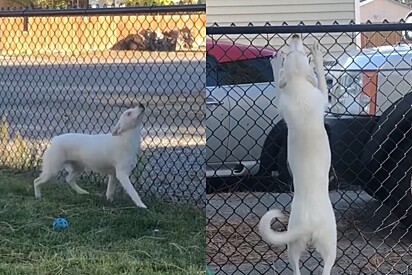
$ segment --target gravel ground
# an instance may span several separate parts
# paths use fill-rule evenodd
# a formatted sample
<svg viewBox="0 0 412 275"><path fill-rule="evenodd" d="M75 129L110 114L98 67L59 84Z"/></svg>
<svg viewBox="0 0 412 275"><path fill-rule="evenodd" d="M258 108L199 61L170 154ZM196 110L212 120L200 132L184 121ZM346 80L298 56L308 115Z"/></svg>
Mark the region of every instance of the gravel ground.
<svg viewBox="0 0 412 275"><path fill-rule="evenodd" d="M235 193L233 194L216 194L208 196L206 209L207 225L207 243L206 253L209 264L218 275L227 274L293 274L287 264L286 246L278 247L270 247L260 239L256 231L259 218L270 208L278 208L290 211L291 194L257 193ZM402 225L398 224L396 219L390 215L390 210L362 191L333 191L330 193L336 214L338 231L338 251L337 260L332 274L408 274L412 269L412 249L411 245L412 237ZM310 251L302 255L301 259L304 263L301 269L302 274L321 274L320 262L321 258L317 253ZM275 228L283 230L287 224L288 216L285 220L275 223Z"/></svg>

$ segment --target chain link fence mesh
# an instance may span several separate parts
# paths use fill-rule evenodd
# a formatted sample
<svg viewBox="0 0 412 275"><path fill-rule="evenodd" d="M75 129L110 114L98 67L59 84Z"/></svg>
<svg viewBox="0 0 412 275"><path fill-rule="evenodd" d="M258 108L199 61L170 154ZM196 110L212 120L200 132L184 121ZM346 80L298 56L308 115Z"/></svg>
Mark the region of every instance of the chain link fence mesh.
<svg viewBox="0 0 412 275"><path fill-rule="evenodd" d="M337 259L332 274L407 274L412 271L411 230L412 223L411 164L411 148L412 98L411 94L412 74L411 70L412 50L405 36L412 26L403 22L357 25L352 23L345 25L317 25L279 26L239 26L221 27L217 25L207 27L206 85L207 127L207 208L206 251L207 261L217 274L293 274L288 265L286 246L269 246L261 240L256 228L260 218L269 208L277 208L289 212L293 193L292 181L286 161L286 144L287 128L277 115L276 94L270 62L277 50L286 49L288 39L294 33L300 33L307 48L317 39L323 47L330 99L329 109L325 116L325 126L329 135L332 153L332 165L330 173L330 197L336 213L338 233ZM302 274L321 274L321 256L310 249L302 257ZM288 217L274 224L274 229L285 230Z"/></svg>
<svg viewBox="0 0 412 275"><path fill-rule="evenodd" d="M109 133L119 118L121 113L140 102L146 105L144 124L142 131L142 151L139 155L139 161L131 177L142 196L154 196L188 203L204 203L205 177L205 159L204 155L205 137L204 113L205 51L205 5L167 7L70 10L30 10L0 13L0 86L1 144L0 162L2 167L32 171L37 174L40 167L42 153L53 136L68 133ZM83 177L89 181L102 182L106 180L94 174L88 174Z"/></svg>

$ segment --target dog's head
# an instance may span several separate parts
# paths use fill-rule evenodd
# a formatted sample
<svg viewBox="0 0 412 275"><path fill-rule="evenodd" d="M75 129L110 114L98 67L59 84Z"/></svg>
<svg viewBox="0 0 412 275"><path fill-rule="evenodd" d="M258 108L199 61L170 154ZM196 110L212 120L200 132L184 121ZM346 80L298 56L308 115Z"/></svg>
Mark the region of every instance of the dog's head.
<svg viewBox="0 0 412 275"><path fill-rule="evenodd" d="M126 110L121 116L112 133L113 136L121 135L122 133L135 128L141 123L145 108L140 102L137 107Z"/></svg>
<svg viewBox="0 0 412 275"><path fill-rule="evenodd" d="M306 54L301 37L296 34L291 37L289 44L288 51L285 58L283 68L285 74L292 74L296 76L304 76L312 71L309 64L309 60Z"/></svg>

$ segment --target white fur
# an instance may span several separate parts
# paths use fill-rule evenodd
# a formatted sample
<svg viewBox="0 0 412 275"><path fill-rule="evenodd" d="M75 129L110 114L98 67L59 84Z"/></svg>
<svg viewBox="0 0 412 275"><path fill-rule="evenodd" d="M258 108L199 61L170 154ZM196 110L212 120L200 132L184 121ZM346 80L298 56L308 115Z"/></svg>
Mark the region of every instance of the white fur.
<svg viewBox="0 0 412 275"><path fill-rule="evenodd" d="M140 148L141 136L140 132L144 110L143 105L139 104L138 107L129 109L124 112L113 130L113 134L101 134L95 135L68 133L53 138L50 145L44 153L43 158L42 172L40 176L34 180L35 198L41 198L41 185L45 183L58 174L58 172L64 168L68 173L66 180L69 185L79 194L89 194L75 183L76 179L84 170L90 170L109 177L106 196L112 202L117 182L119 182L126 192L138 207L146 208L130 181L129 176L137 163L137 153Z"/></svg>
<svg viewBox="0 0 412 275"><path fill-rule="evenodd" d="M328 96L323 63L323 57L319 44L315 43L311 49L315 65L315 69L318 79L316 80L303 47L302 40L295 34L290 41L289 52L286 56L281 52L273 63L275 78L278 78L279 106L280 112L287 124L288 130L288 162L293 176L294 194L288 226L288 230L284 232L276 232L271 229L271 221L282 216L280 210L271 210L262 217L259 224L259 232L264 240L275 245L288 244L288 256L295 275L300 275L299 264L300 256L308 244L312 244L324 259L323 275L330 275L336 258L336 250L337 238L335 217L328 190L331 155L328 138L324 125L324 113L327 107Z"/></svg>

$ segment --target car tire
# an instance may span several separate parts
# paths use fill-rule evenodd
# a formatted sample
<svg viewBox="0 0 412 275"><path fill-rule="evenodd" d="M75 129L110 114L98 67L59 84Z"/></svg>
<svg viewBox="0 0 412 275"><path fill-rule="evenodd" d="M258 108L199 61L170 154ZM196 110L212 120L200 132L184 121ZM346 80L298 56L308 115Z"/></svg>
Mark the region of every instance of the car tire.
<svg viewBox="0 0 412 275"><path fill-rule="evenodd" d="M362 157L362 170L358 177L365 183L364 189L367 193L389 207L391 212L395 214L410 231L412 231L412 204L411 181L412 153L411 149L412 145L412 134L411 130L412 116L412 93L409 93L385 110L373 132L372 137L366 145Z"/></svg>
<svg viewBox="0 0 412 275"><path fill-rule="evenodd" d="M412 173L411 169L412 165L412 152L408 151L412 147L412 142L405 142L396 148L396 150L389 154L387 159L379 165L379 168L373 173L372 180L367 183L365 190L368 194L384 203L401 221L408 229L410 231L412 231L412 196L411 187Z"/></svg>
<svg viewBox="0 0 412 275"><path fill-rule="evenodd" d="M286 123L282 120L272 128L265 141L263 147L262 153L260 159L260 169L258 173L259 176L272 176L272 171L279 171L279 165L284 165L284 160L278 157L282 154L283 147L286 146L287 130ZM286 155L284 155L285 159L286 161Z"/></svg>

